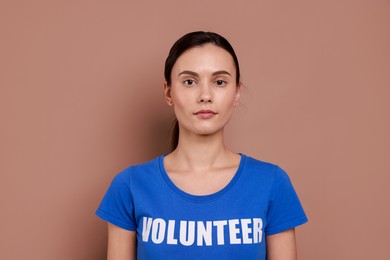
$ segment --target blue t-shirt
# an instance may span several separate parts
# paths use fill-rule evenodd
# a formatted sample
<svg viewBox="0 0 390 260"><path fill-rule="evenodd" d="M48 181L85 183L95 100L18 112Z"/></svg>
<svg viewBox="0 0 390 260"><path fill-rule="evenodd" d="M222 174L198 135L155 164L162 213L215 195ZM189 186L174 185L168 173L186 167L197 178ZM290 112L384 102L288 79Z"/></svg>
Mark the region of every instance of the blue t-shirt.
<svg viewBox="0 0 390 260"><path fill-rule="evenodd" d="M282 169L275 165L263 162L241 154L241 160L237 171L232 180L221 190L210 195L199 196L189 194L179 189L170 179L165 171L163 162L164 155L146 163L129 167L114 178L96 213L100 218L124 229L137 232L137 259L228 259L266 259L266 245L265 237L290 229L307 222L307 218L288 176Z"/></svg>

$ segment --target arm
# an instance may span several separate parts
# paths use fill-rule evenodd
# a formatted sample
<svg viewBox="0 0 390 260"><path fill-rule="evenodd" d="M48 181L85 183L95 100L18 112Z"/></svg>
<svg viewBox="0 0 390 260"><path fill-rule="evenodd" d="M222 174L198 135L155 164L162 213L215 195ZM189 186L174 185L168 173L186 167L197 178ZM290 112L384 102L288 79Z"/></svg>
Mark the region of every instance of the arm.
<svg viewBox="0 0 390 260"><path fill-rule="evenodd" d="M293 228L277 234L271 235L266 237L267 251L267 260L297 260L297 254L295 236L295 229Z"/></svg>
<svg viewBox="0 0 390 260"><path fill-rule="evenodd" d="M108 241L107 260L136 260L136 231L128 231L112 224L108 223Z"/></svg>

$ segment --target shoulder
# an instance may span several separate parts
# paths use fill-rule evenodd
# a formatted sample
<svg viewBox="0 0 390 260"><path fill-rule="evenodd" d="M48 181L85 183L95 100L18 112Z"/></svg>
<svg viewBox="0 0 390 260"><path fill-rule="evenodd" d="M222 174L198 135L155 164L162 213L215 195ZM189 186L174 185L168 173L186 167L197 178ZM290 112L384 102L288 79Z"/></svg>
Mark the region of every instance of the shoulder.
<svg viewBox="0 0 390 260"><path fill-rule="evenodd" d="M249 180L254 182L261 183L266 186L271 188L272 187L278 187L285 184L289 185L291 181L287 173L279 166L273 163L260 160L253 158L249 156L245 156L245 165L244 170L245 174Z"/></svg>
<svg viewBox="0 0 390 260"><path fill-rule="evenodd" d="M245 162L245 167L247 171L256 172L260 174L264 174L272 176L283 175L287 175L287 173L279 166L275 164L270 162L266 162L261 160L250 157L251 156L244 155L246 161Z"/></svg>
<svg viewBox="0 0 390 260"><path fill-rule="evenodd" d="M146 162L129 166L120 172L114 177L113 182L116 183L124 183L128 184L132 179L146 175L149 175L159 170L159 166L160 162L162 156L159 156L155 158Z"/></svg>

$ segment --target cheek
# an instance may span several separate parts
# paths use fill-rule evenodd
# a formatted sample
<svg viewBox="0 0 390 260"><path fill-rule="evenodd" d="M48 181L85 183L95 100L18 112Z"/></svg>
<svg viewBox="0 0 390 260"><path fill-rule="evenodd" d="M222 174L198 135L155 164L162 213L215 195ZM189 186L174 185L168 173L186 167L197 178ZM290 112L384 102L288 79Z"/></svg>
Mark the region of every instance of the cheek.
<svg viewBox="0 0 390 260"><path fill-rule="evenodd" d="M221 98L220 104L226 109L231 110L228 108L233 108L234 103L236 98L235 93L234 94L230 93L226 95L225 95L222 97Z"/></svg>
<svg viewBox="0 0 390 260"><path fill-rule="evenodd" d="M174 92L173 94L172 92L173 109L175 114L177 118L181 118L180 114L181 115L187 114L186 111L188 112L189 108L190 108L191 100L188 96L176 93Z"/></svg>
<svg viewBox="0 0 390 260"><path fill-rule="evenodd" d="M172 98L175 110L178 109L184 109L186 104L190 103L189 102L189 99L182 95L172 95Z"/></svg>

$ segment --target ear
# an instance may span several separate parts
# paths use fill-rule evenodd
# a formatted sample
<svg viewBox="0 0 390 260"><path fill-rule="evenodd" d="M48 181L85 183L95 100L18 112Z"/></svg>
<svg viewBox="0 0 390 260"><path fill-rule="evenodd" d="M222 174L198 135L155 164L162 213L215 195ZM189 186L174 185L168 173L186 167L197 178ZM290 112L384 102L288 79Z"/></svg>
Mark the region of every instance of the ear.
<svg viewBox="0 0 390 260"><path fill-rule="evenodd" d="M235 106L237 106L240 98L241 87L241 83L239 84L238 84L236 88L236 92L234 102Z"/></svg>
<svg viewBox="0 0 390 260"><path fill-rule="evenodd" d="M172 106L173 104L172 98L171 95L171 87L169 86L168 85L166 81L164 81L164 93L166 101L169 106Z"/></svg>

